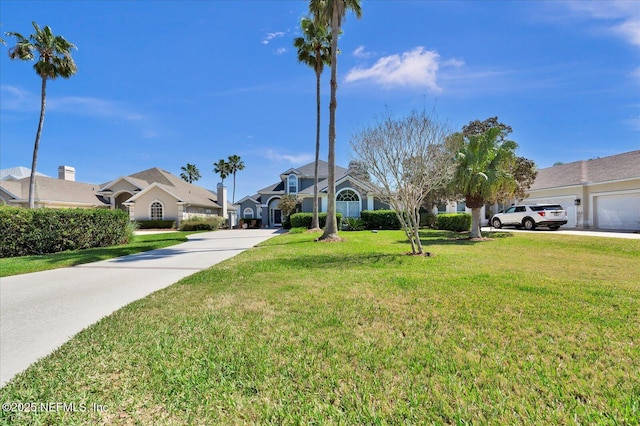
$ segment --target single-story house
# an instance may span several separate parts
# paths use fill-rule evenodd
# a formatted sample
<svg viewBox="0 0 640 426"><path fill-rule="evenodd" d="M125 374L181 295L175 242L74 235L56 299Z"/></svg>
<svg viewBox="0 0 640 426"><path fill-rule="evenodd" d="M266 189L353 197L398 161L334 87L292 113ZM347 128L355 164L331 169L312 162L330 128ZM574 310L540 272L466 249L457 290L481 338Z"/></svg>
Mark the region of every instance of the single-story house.
<svg viewBox="0 0 640 426"><path fill-rule="evenodd" d="M227 201L226 188L219 183L216 193L187 182L164 170L157 168L153 168L130 175L119 177L109 182L101 184L75 182L75 169L68 166L60 166L58 179L36 176L36 186L35 201L36 207L59 208L67 207L121 209L128 212L131 220L147 220L154 219L175 220L177 224L184 220L194 217L221 216L228 217L228 213L236 209ZM29 176L19 179L9 179L0 181L0 200L5 204L26 207L28 203L29 185Z"/></svg>
<svg viewBox="0 0 640 426"><path fill-rule="evenodd" d="M563 164L539 170L535 181L526 193L530 196L523 201L528 204L539 203L556 203L561 205L567 210L568 218L567 228L640 231L640 150L637 150L612 156Z"/></svg>
<svg viewBox="0 0 640 426"><path fill-rule="evenodd" d="M260 190L254 195L245 197L236 202L239 219L261 219L263 226L272 227L281 226L283 219L279 206L279 199L286 194L297 195L301 200L301 212L313 212L313 202L315 167L315 162L303 166L289 169L281 173L278 181ZM360 217L361 210L368 210L389 209L388 205L379 200L375 195L376 189L370 182L357 178L346 169L337 165L335 169L336 187L336 211L340 213L345 217ZM318 212L327 212L328 190L328 163L324 161L319 161L318 174Z"/></svg>
<svg viewBox="0 0 640 426"><path fill-rule="evenodd" d="M538 170L535 181L526 193L528 197L523 200L524 204L550 203L559 204L567 211L568 223L561 228L633 231L640 231L640 150L637 150L612 156L563 164ZM434 213L470 212L462 202L451 201L435 208ZM489 215L499 210L497 205L489 208L483 207L483 224L488 224Z"/></svg>

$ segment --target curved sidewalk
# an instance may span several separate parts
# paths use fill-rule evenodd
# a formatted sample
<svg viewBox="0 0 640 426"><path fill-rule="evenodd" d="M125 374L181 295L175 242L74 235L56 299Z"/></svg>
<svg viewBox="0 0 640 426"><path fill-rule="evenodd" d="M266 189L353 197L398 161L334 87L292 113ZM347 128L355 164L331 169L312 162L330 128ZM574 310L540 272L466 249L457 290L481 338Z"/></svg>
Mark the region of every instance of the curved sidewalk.
<svg viewBox="0 0 640 426"><path fill-rule="evenodd" d="M195 234L191 235L188 242L165 248L113 259L71 267L2 278L0 282L0 387L40 358L47 355L85 328L126 305L174 283L185 277L232 257L276 235L277 230L269 229L261 230L227 230Z"/></svg>

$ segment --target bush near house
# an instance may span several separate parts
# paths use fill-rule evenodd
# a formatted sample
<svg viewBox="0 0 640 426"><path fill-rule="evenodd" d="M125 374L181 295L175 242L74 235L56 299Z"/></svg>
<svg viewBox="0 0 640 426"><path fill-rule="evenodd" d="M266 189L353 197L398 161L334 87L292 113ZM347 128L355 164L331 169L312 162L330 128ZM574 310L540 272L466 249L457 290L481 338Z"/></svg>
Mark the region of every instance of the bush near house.
<svg viewBox="0 0 640 426"><path fill-rule="evenodd" d="M306 227L308 230L311 226L313 214L311 213L296 213L290 216L290 227L293 228ZM319 213L318 217L319 223L320 228L324 228L326 221L327 213ZM342 218L342 213L336 213L338 224Z"/></svg>
<svg viewBox="0 0 640 426"><path fill-rule="evenodd" d="M52 253L96 247L104 247L127 242L129 217L125 212L100 209L27 209L12 207L0 207L0 257L11 257Z"/></svg>
<svg viewBox="0 0 640 426"><path fill-rule="evenodd" d="M365 210L361 212L361 218L365 223L367 229L373 229L396 230L401 229L401 225L394 210Z"/></svg>
<svg viewBox="0 0 640 426"><path fill-rule="evenodd" d="M159 220L140 220L136 221L140 229L171 229L175 227L175 221L171 220Z"/></svg>
<svg viewBox="0 0 640 426"><path fill-rule="evenodd" d="M214 216L206 219L196 218L182 222L179 228L180 231L213 231L218 229L222 227L225 223L225 218L218 216Z"/></svg>
<svg viewBox="0 0 640 426"><path fill-rule="evenodd" d="M435 221L435 228L439 230L448 230L456 232L461 232L470 231L472 218L471 214L465 213L456 213L448 214L444 213L442 214L438 214Z"/></svg>

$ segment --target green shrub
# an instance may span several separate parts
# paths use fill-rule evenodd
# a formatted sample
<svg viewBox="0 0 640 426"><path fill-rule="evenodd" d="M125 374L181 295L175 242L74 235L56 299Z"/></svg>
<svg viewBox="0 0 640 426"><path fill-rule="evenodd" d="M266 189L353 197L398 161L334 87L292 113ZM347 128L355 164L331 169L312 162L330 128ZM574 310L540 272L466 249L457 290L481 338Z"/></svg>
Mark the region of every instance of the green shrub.
<svg viewBox="0 0 640 426"><path fill-rule="evenodd" d="M471 227L472 218L471 214L465 213L453 213L451 214L443 213L437 215L435 223L435 228L439 230L448 230L456 232L460 232L469 231Z"/></svg>
<svg viewBox="0 0 640 426"><path fill-rule="evenodd" d="M179 230L184 231L213 231L219 229L224 226L225 222L225 218L218 216L214 216L207 218L195 218L184 221L180 224Z"/></svg>
<svg viewBox="0 0 640 426"><path fill-rule="evenodd" d="M365 210L361 212L361 218L365 223L366 229L374 229L397 230L402 228L394 210Z"/></svg>
<svg viewBox="0 0 640 426"><path fill-rule="evenodd" d="M420 226L423 227L435 228L436 219L437 215L427 211L421 211L420 214Z"/></svg>
<svg viewBox="0 0 640 426"><path fill-rule="evenodd" d="M310 229L313 216L313 213L296 213L290 216L290 224L291 228L295 228L302 227ZM327 213L319 213L318 217L319 221L319 227L324 228L326 224ZM340 223L342 216L341 212L336 214L338 223Z"/></svg>
<svg viewBox="0 0 640 426"><path fill-rule="evenodd" d="M343 218L341 224L341 228L346 231L361 231L366 229L366 223L362 219L351 217L346 217L348 218Z"/></svg>
<svg viewBox="0 0 640 426"><path fill-rule="evenodd" d="M127 213L119 210L91 209L26 209L14 207L1 207L0 212L0 257L11 257L28 255L53 253L68 250L74 250L115 245L127 242L130 234L128 227L129 219Z"/></svg>
<svg viewBox="0 0 640 426"><path fill-rule="evenodd" d="M142 220L136 221L140 229L171 229L175 227L175 221L171 220L161 220L155 219L157 220Z"/></svg>

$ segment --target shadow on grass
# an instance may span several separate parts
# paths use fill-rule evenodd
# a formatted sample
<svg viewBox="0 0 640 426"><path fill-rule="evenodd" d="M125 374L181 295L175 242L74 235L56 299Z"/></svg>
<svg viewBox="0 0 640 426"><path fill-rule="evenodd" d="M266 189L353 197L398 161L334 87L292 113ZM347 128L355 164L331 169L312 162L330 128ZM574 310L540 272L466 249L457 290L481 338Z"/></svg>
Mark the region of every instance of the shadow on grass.
<svg viewBox="0 0 640 426"><path fill-rule="evenodd" d="M482 239L470 239L469 232L458 232L442 230L426 230L419 233L421 242L425 247L429 246L450 245L472 245L486 243L493 239L499 239L513 237L513 233L503 232L482 232ZM396 244L409 244L408 240L405 239L396 241Z"/></svg>

